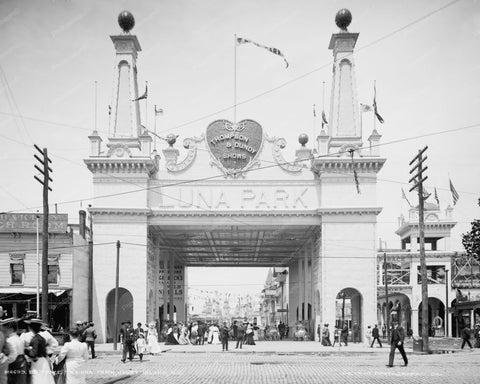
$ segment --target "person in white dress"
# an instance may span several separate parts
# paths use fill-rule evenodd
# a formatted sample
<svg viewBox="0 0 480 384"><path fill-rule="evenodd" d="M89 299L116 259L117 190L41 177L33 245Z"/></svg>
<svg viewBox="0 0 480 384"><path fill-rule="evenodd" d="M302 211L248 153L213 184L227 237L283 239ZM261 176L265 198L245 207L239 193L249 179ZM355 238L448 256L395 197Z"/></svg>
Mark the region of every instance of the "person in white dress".
<svg viewBox="0 0 480 384"><path fill-rule="evenodd" d="M158 342L158 333L156 329L154 322L149 323L149 324L147 339L147 349L148 353L152 354L156 354L161 352L160 346Z"/></svg>
<svg viewBox="0 0 480 384"><path fill-rule="evenodd" d="M215 324L214 323L211 327L211 344L221 344L220 337L219 339L219 334L220 334L218 326Z"/></svg>
<svg viewBox="0 0 480 384"><path fill-rule="evenodd" d="M86 383L84 371L84 366L88 359L88 353L87 344L83 343L78 340L79 336L81 336L79 330L73 329L70 333L71 341L67 342L63 345L59 354L56 359L56 364L60 363L64 359L66 359L65 365L66 367L66 384L84 384Z"/></svg>
<svg viewBox="0 0 480 384"><path fill-rule="evenodd" d="M135 345L136 351L139 356L141 362L143 360L143 356L146 351L146 345L145 336L143 332L139 332L138 338L135 343Z"/></svg>

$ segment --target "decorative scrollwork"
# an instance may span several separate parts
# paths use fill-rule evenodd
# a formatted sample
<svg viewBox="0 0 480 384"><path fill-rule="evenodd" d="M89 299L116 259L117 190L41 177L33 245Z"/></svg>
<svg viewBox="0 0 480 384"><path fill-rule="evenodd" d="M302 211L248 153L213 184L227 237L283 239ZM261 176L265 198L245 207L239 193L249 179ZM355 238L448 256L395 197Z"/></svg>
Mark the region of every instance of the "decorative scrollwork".
<svg viewBox="0 0 480 384"><path fill-rule="evenodd" d="M277 164L284 170L288 172L296 173L301 172L303 168L307 166L305 162L301 162L297 163L296 161L291 162L287 162L283 156L281 152L286 146L286 140L283 138L275 138L277 137L269 138L267 136L266 140L273 143L272 150L272 154Z"/></svg>
<svg viewBox="0 0 480 384"><path fill-rule="evenodd" d="M186 138L183 142L183 146L188 150L186 158L180 162L175 164L171 162L167 162L166 167L168 171L173 172L180 172L186 170L193 162L196 156L198 144L204 140L204 133L200 137Z"/></svg>

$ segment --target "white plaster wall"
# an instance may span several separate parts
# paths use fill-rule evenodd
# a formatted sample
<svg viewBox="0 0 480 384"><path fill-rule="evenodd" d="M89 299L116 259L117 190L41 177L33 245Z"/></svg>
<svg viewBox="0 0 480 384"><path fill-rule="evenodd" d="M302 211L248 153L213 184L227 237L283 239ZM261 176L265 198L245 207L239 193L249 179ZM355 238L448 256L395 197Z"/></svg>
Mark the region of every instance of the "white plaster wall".
<svg viewBox="0 0 480 384"><path fill-rule="evenodd" d="M368 325L375 324L376 320L376 260L375 237L375 216L356 217L352 215L341 215L341 217L325 217L322 226L322 241L323 291L321 291L322 309L322 322L331 324L335 324L335 302L336 296L343 288L354 288L362 294L362 329Z"/></svg>
<svg viewBox="0 0 480 384"><path fill-rule="evenodd" d="M94 283L94 320L99 336L99 340L105 341L106 319L106 298L108 293L115 288L116 256L116 241L121 240L119 271L119 286L129 290L133 297L133 323L145 321L147 314L147 301L148 295L146 287L147 271L147 221L145 216L135 215L96 215L94 225L95 230L94 241L93 279ZM105 245L99 245L103 243L112 243ZM125 244L134 243L135 245Z"/></svg>

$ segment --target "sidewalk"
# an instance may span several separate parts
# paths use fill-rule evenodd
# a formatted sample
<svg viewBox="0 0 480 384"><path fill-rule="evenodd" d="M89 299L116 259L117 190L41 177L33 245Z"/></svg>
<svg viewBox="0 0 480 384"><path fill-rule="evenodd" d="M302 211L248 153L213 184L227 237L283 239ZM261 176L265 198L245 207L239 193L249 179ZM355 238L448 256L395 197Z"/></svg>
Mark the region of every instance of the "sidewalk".
<svg viewBox="0 0 480 384"><path fill-rule="evenodd" d="M346 346L324 347L319 342L309 341L295 341L286 340L282 341L256 341L256 345L243 345L242 349L235 349L236 342L232 341L229 342L229 351L237 353L294 354L320 354L353 353L357 354L362 353L389 353L390 349L389 344L382 342L384 348L379 348L376 344L372 349L365 344L357 343L350 343ZM210 344L198 345L166 345L161 341L160 346L162 353L222 353L222 348L221 344L214 345ZM463 351L460 348L461 340L457 339L429 339L430 344L430 348L434 353L457 352ZM108 354L121 354L122 349L122 345L118 342L117 351L113 351L113 343L108 344L97 344L95 348L97 352ZM405 340L405 348L407 353L413 353L412 345L414 340ZM464 351L469 351L467 346Z"/></svg>

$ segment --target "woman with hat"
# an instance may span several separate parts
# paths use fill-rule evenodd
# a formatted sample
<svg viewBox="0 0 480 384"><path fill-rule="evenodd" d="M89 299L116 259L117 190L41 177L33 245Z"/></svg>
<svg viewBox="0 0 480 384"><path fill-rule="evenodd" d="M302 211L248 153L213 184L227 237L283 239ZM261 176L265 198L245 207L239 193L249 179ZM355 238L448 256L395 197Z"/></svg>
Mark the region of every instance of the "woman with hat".
<svg viewBox="0 0 480 384"><path fill-rule="evenodd" d="M66 383L71 384L85 384L85 376L82 372L82 367L88 359L88 348L85 342L79 342L80 332L78 329L72 329L70 332L71 341L65 343L56 359L56 365L66 359L65 366L66 364Z"/></svg>
<svg viewBox="0 0 480 384"><path fill-rule="evenodd" d="M54 384L54 379L47 356L46 345L46 341L39 333L42 328L43 324L40 319L31 319L25 321L33 335L29 346L25 350L25 354L29 356L31 361L30 374L31 379L30 384Z"/></svg>

